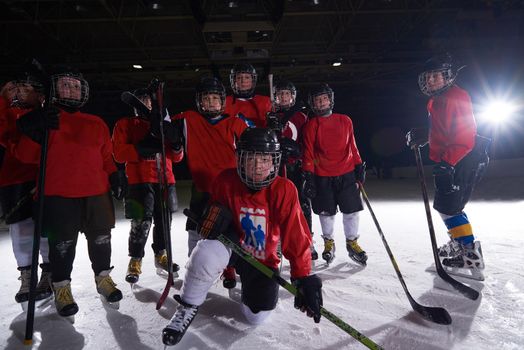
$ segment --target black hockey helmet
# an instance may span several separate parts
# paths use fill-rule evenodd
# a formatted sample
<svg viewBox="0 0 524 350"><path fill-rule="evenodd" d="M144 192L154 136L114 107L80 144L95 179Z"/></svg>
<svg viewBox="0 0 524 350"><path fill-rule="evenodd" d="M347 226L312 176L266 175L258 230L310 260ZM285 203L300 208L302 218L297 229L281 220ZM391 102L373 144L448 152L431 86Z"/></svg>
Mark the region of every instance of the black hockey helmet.
<svg viewBox="0 0 524 350"><path fill-rule="evenodd" d="M51 76L51 103L74 109L78 109L85 105L89 97L89 84L78 70L69 66L63 65L53 67L53 72ZM66 96L61 96L60 91L64 90L70 93ZM70 92L75 90L79 89L78 97Z"/></svg>
<svg viewBox="0 0 524 350"><path fill-rule="evenodd" d="M40 74L28 71L25 71L18 75L16 79L16 83L19 84L27 84L32 86L36 93L45 93L44 88L47 82L46 82L44 77Z"/></svg>
<svg viewBox="0 0 524 350"><path fill-rule="evenodd" d="M296 98L297 92L295 85L291 81L285 80L280 80L275 84L274 89L274 99L276 107L280 110L287 110L294 106L296 102ZM279 91L290 91L292 97L290 103L284 106L280 100Z"/></svg>
<svg viewBox="0 0 524 350"><path fill-rule="evenodd" d="M236 152L237 160L237 171L243 183L249 188L256 191L261 189L271 184L278 174L281 158L280 144L276 133L270 129L260 128L247 128L242 134L237 142L237 148ZM254 164L257 164L263 156L271 156L271 163L266 170L267 174L264 178L257 179L257 174L255 174L255 168ZM257 171L263 171L258 168Z"/></svg>
<svg viewBox="0 0 524 350"><path fill-rule="evenodd" d="M48 86L47 82L42 75L31 71L25 71L17 75L13 82L17 87L10 105L22 108L34 108L41 105L45 98L44 95L46 88L44 87ZM33 91L27 90L27 86L32 87Z"/></svg>
<svg viewBox="0 0 524 350"><path fill-rule="evenodd" d="M465 66L458 67L451 54L446 52L428 59L424 64L423 72L418 75L418 84L420 89L425 95L432 96L443 92L453 85L458 74L458 72ZM432 87L428 81L431 75L437 73L442 73L443 85L439 88Z"/></svg>
<svg viewBox="0 0 524 350"><path fill-rule="evenodd" d="M195 100L196 106L200 114L201 114L207 118L213 118L218 116L222 114L225 108L226 100L226 94L225 89L223 85L217 78L213 77L203 77L200 81L196 88ZM207 110L203 105L202 101L203 97L210 94L216 94L220 95L221 105L220 109L216 110Z"/></svg>
<svg viewBox="0 0 524 350"><path fill-rule="evenodd" d="M251 98L254 93L257 81L257 74L255 68L251 64L243 62L245 63L239 63L234 66L231 70L230 75L230 84L234 94L236 97L245 98ZM237 86L236 81L236 77L238 73L243 73L250 74L252 78L252 83L251 88L246 90L242 90Z"/></svg>
<svg viewBox="0 0 524 350"><path fill-rule="evenodd" d="M334 94L333 90L329 86L329 85L324 83L314 87L309 91L308 98L308 102L312 111L313 111L315 115L320 116L327 116L331 114L334 106ZM319 109L314 106L314 101L315 97L323 94L327 95L330 101L329 108Z"/></svg>

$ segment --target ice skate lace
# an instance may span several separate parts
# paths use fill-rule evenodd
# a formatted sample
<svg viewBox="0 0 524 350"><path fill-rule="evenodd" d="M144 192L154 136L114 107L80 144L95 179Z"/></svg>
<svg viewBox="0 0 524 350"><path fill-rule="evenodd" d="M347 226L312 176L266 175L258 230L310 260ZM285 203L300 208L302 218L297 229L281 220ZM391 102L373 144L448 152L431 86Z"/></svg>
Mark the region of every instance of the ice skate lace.
<svg viewBox="0 0 524 350"><path fill-rule="evenodd" d="M450 241L438 248L438 251L440 255L454 256L455 255L460 252L460 244L455 241L451 239Z"/></svg>
<svg viewBox="0 0 524 350"><path fill-rule="evenodd" d="M356 240L348 240L347 243L348 247L356 253L361 253L363 252L362 248L361 248Z"/></svg>
<svg viewBox="0 0 524 350"><path fill-rule="evenodd" d="M56 289L56 294L55 298L60 304L65 305L69 305L75 303L75 302L72 295L71 290L69 286L64 287Z"/></svg>
<svg viewBox="0 0 524 350"><path fill-rule="evenodd" d="M133 274L141 274L141 260L139 259L131 259L129 263L128 269L128 273Z"/></svg>
<svg viewBox="0 0 524 350"><path fill-rule="evenodd" d="M37 285L37 290L46 290L51 288L50 283L50 277L51 273L47 271L43 271L41 275L40 279Z"/></svg>
<svg viewBox="0 0 524 350"><path fill-rule="evenodd" d="M187 307L179 304L175 313L168 326L168 328L174 329L174 330L182 332L189 324L195 315L198 309L193 307Z"/></svg>
<svg viewBox="0 0 524 350"><path fill-rule="evenodd" d="M324 252L331 252L333 250L334 246L334 240L325 240L324 247Z"/></svg>
<svg viewBox="0 0 524 350"><path fill-rule="evenodd" d="M155 267L160 268L166 271L168 270L168 259L166 254L162 254L164 255L159 255L155 256ZM175 263L172 264L173 268L174 273L175 272L179 270L181 268Z"/></svg>
<svg viewBox="0 0 524 350"><path fill-rule="evenodd" d="M19 293L25 293L29 292L30 284L31 270L29 269L27 270L23 270L21 271L21 275L17 279L21 281L21 285Z"/></svg>
<svg viewBox="0 0 524 350"><path fill-rule="evenodd" d="M105 276L99 281L97 286L98 290L103 292L103 294L107 296L109 295L116 290L116 285L110 276Z"/></svg>

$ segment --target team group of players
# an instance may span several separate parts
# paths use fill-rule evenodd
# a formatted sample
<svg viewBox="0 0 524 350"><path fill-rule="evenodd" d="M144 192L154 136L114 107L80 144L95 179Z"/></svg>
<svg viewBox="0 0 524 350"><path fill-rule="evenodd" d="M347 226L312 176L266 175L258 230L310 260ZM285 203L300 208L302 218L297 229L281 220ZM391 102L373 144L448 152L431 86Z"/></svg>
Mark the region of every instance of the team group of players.
<svg viewBox="0 0 524 350"><path fill-rule="evenodd" d="M42 271L36 290L36 300L54 295L57 312L64 317L79 311L71 290L71 275L79 231L85 235L97 290L108 302L118 302L123 296L111 277L111 229L116 225L112 196L125 200L125 215L131 222L128 245L130 259L125 280L131 283L139 281L147 238L152 227L155 267L169 271L166 241L170 225L163 225L161 220L170 220L178 206L172 165L185 157L193 180L189 209L193 215L186 225L189 258L181 291L175 298L179 304L173 317L163 331L163 342L168 345L178 344L214 282L222 275L225 288L234 288L239 275L242 295L241 310L247 322L259 325L277 305L279 285L239 258L217 238L223 234L277 273L282 256L289 260L291 278L298 290L294 306L319 322L322 303L321 280L311 270L311 261L319 258L312 241L311 210L319 216L324 244L322 258L329 264L335 257L334 222L337 211L341 212L348 256L364 266L368 257L358 242L359 213L363 208L358 187L365 181L365 166L357 148L351 117L333 112L334 92L326 83L309 90L310 117L296 104L297 90L291 82L281 80L274 86L272 98L255 94L257 73L251 64L241 63L231 70L230 83L233 94L227 96L223 84L216 78L203 78L195 90L196 109L162 120L147 88L134 92L145 108L135 108L135 116L118 120L111 135L102 118L79 111L89 97L89 87L82 75L68 67L57 67L49 84L33 74L28 74L3 86L0 99L1 147L0 190L2 209L9 230L22 283L15 301L23 302L28 300L34 223L33 200L41 150L47 149L41 243ZM422 91L431 97L428 104L430 129L412 129L407 136L409 147L422 147L429 141L430 157L436 164L434 170L436 192L434 206L446 223L451 239L439 252L445 266L481 272L484 266L479 242L475 240L464 207L487 162L485 142L479 142L468 93L454 84L458 71L448 55L429 60L418 81ZM46 85L50 85L49 101L44 101ZM125 172L117 169L115 162L125 164ZM172 271L178 271L179 266L173 262ZM166 217L162 218L163 208L168 208Z"/></svg>

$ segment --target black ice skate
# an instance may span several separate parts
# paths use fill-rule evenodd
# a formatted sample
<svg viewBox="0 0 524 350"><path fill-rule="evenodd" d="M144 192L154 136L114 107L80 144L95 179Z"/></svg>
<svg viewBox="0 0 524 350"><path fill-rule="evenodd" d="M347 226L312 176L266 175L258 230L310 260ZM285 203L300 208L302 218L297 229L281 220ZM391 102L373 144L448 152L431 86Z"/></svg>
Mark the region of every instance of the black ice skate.
<svg viewBox="0 0 524 350"><path fill-rule="evenodd" d="M43 301L49 298L53 295L51 284L51 280L50 263L44 263L40 265L42 270L40 278L35 291L35 301Z"/></svg>
<svg viewBox="0 0 524 350"><path fill-rule="evenodd" d="M155 266L157 269L157 274L161 275L167 272L168 270L168 260L166 250L162 250L157 254L155 254ZM175 278L179 277L178 272L180 269L179 265L175 263L172 263L172 266L173 278Z"/></svg>
<svg viewBox="0 0 524 350"><path fill-rule="evenodd" d="M335 243L333 239L330 239L324 238L324 250L322 254L322 258L325 260L328 265L334 260L335 256L335 249L336 251Z"/></svg>
<svg viewBox="0 0 524 350"><path fill-rule="evenodd" d="M312 242L310 249L311 251L311 257L312 261L318 260L318 253L315 248Z"/></svg>
<svg viewBox="0 0 524 350"><path fill-rule="evenodd" d="M469 278L476 280L483 281L484 279L483 271L485 267L480 242L477 241L467 245L460 245L459 249L453 257L446 258L441 261L444 268L449 274Z"/></svg>
<svg viewBox="0 0 524 350"><path fill-rule="evenodd" d="M79 311L78 306L75 301L72 294L71 289L70 280L63 280L65 281L56 282L52 283L55 297L55 306L57 311L59 315L65 317L69 317L72 322L74 322L74 315Z"/></svg>
<svg viewBox="0 0 524 350"><path fill-rule="evenodd" d="M225 268L222 275L223 283L223 287L227 289L232 289L236 287L236 271L234 267L233 266L229 266Z"/></svg>
<svg viewBox="0 0 524 350"><path fill-rule="evenodd" d="M127 282L132 284L137 283L139 279L139 275L141 274L142 259L140 258L134 258L132 257L129 262L128 267L127 273L125 279Z"/></svg>
<svg viewBox="0 0 524 350"><path fill-rule="evenodd" d="M112 308L119 309L119 302L122 298L122 292L116 288L116 285L112 279L109 274L111 270L104 270L95 276L97 291L101 296L103 300L107 302Z"/></svg>
<svg viewBox="0 0 524 350"><path fill-rule="evenodd" d="M198 306L191 305L186 303L181 299L179 295L175 295L174 298L179 304L175 312L168 325L163 329L162 333L162 337L163 343L167 346L171 346L175 345L179 343L185 333L196 315L198 311Z"/></svg>
<svg viewBox="0 0 524 350"><path fill-rule="evenodd" d="M29 266L27 267L19 267L18 269L20 272L20 276L18 279L21 281L21 285L19 291L15 294L15 299L17 303L23 303L28 301L29 297L30 280L31 274L31 267ZM24 306L21 307L24 308Z"/></svg>
<svg viewBox="0 0 524 350"><path fill-rule="evenodd" d="M450 238L450 240L445 244L438 248L438 254L441 259L446 258L453 257L459 253L460 249L460 244L456 241L455 240Z"/></svg>
<svg viewBox="0 0 524 350"><path fill-rule="evenodd" d="M357 239L353 240L346 239L346 247L350 258L359 264L365 266L368 258L366 252L362 250L357 241Z"/></svg>

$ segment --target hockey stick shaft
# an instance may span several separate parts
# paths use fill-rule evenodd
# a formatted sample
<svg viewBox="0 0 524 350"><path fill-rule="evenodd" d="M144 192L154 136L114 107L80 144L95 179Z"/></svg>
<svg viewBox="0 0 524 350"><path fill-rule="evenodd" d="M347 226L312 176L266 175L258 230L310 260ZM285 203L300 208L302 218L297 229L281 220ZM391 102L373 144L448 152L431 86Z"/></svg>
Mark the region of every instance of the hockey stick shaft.
<svg viewBox="0 0 524 350"><path fill-rule="evenodd" d="M231 249L244 260L259 271L269 278L273 280L296 297L298 291L293 285L282 278L271 269L260 262L244 249L223 235L220 235L216 238L227 247ZM321 315L348 334L370 349L378 350L383 348L348 324L337 316L327 310L323 307L321 307ZM192 220L196 222L198 221L194 214L187 209L184 209L183 213Z"/></svg>
<svg viewBox="0 0 524 350"><path fill-rule="evenodd" d="M420 182L421 188L426 214L431 243L435 265L438 274L442 279L450 284L458 291L466 297L475 301L479 296L479 292L472 288L454 279L446 272L442 266L438 255L438 251L435 234L429 202L422 161L419 147L413 145L412 149L414 150L417 167L417 171Z"/></svg>
<svg viewBox="0 0 524 350"><path fill-rule="evenodd" d="M376 216L371 206L369 199L362 183L358 182L359 187L367 207L371 215L381 239L400 282L409 301L414 311L418 312L423 317L430 321L440 324L451 324L452 320L450 315L444 308L436 307L430 307L424 306L416 302L410 293L396 261L383 232Z"/></svg>

